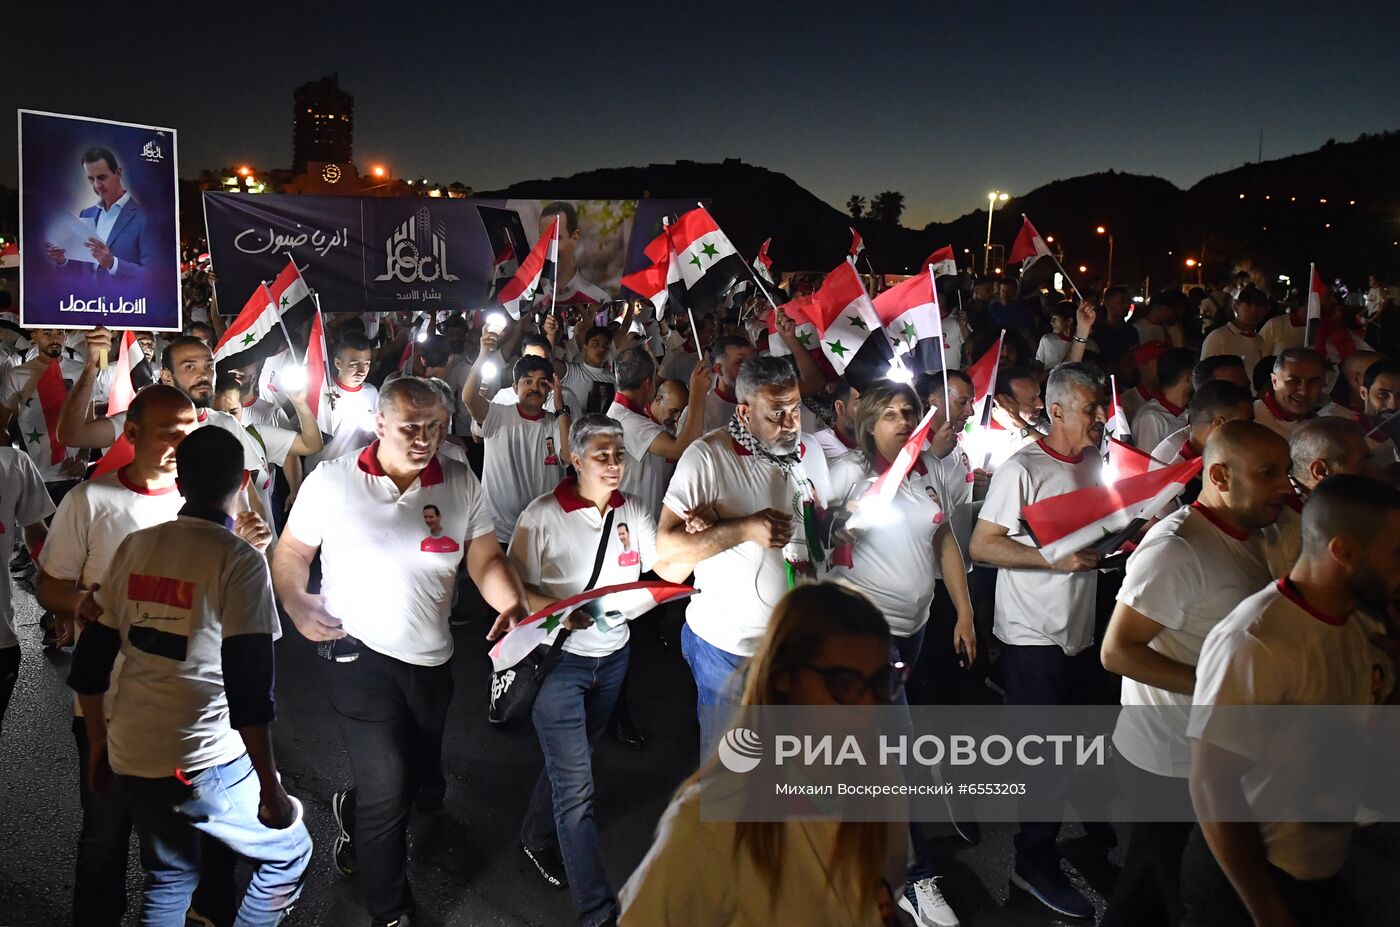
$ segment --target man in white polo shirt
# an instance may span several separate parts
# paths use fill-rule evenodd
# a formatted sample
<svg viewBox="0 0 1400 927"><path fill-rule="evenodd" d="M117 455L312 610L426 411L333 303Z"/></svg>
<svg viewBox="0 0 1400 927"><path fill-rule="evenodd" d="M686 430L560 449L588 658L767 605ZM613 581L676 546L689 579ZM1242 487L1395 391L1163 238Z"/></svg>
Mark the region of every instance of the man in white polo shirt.
<svg viewBox="0 0 1400 927"><path fill-rule="evenodd" d="M664 495L676 462L682 454L702 433L704 402L710 388L711 379L707 370L697 365L691 376L688 393L688 409L694 411L678 434L672 436L647 411L656 395L655 360L644 347L636 346L619 352L614 364L614 372L617 379L617 392L607 415L621 425L628 461L623 477L623 491L638 498L654 518L659 515Z"/></svg>
<svg viewBox="0 0 1400 927"><path fill-rule="evenodd" d="M1198 663L1188 733L1193 740L1190 790L1200 825L1190 836L1182 863L1182 890L1187 924L1348 924L1361 922L1339 873L1344 864L1355 823L1319 815L1310 822L1258 821L1256 811L1282 799L1295 807L1300 796L1316 796L1318 812L1328 813L1328 782L1316 780L1298 742L1273 724L1273 736L1260 731L1261 719L1240 717L1241 706L1321 706L1370 705L1387 695L1374 690L1375 651L1358 613L1381 617L1400 594L1400 490L1365 477L1339 474L1324 481L1312 493L1302 512L1302 553L1289 573L1241 603L1207 635Z"/></svg>
<svg viewBox="0 0 1400 927"><path fill-rule="evenodd" d="M407 875L406 827L412 798L425 810L440 807L445 786L441 765L442 736L454 684L450 662L454 647L448 620L458 568L462 562L484 599L501 613L496 625L503 630L527 615L525 592L496 541L479 482L465 464L438 454L448 431L451 412L441 392L426 380L406 376L384 385L375 424L378 440L360 452L322 463L304 482L272 561L277 595L302 635L318 644L327 691L349 753L356 786L334 795L332 809L337 820L336 865L346 875L362 872L365 901L375 924L394 924L415 910ZM307 591L311 564L319 550L323 575L320 595Z"/></svg>
<svg viewBox="0 0 1400 927"><path fill-rule="evenodd" d="M731 676L752 654L765 631L772 610L793 583L822 575L825 560L819 515L831 503L827 462L813 438L800 432L800 397L796 374L786 358L753 357L741 368L737 383L738 406L727 428L716 428L690 446L682 456L665 497L658 530L658 556L667 561L694 565L696 587L702 591L688 603L681 647L697 683L702 757L710 753L720 732L720 710L738 703Z"/></svg>
<svg viewBox="0 0 1400 927"><path fill-rule="evenodd" d="M487 329L482 333L482 348L462 390L461 398L475 422L481 425L484 442L482 477L486 508L495 525L497 540L507 545L520 513L532 500L551 489L564 474L568 450L568 429L571 411L564 402L561 383L548 360L526 355L514 364L512 381L518 398L514 406L487 401L481 394L480 383L487 356L496 350L499 335ZM552 395L559 413L545 412L546 398Z"/></svg>
<svg viewBox="0 0 1400 927"><path fill-rule="evenodd" d="M1090 551L1072 553L1050 564L1020 523L1024 506L1101 483L1099 449L1103 437L1107 404L1102 376L1093 368L1071 363L1054 368L1046 384L1050 434L1015 453L994 472L970 543L973 559L998 567L993 632L1000 642L1008 705L1069 705L1090 703L1086 693L1099 673L1093 643L1098 554ZM1015 839L1016 855L1012 881L1053 910L1070 916L1093 917L1094 906L1073 886L1061 868L1056 842L1059 822L1023 822ZM1044 788L1065 789L1064 777L1054 777Z"/></svg>
<svg viewBox="0 0 1400 927"><path fill-rule="evenodd" d="M530 714L545 757L545 768L537 781L521 830L521 847L548 885L568 885L580 925L603 924L618 915L616 896L607 877L594 814L590 750L605 727L621 693L629 659L629 624L606 628L591 624L573 629L563 643L563 656L543 681ZM656 562L654 518L641 499L618 490L632 462L627 458L622 429L611 418L589 413L572 428L573 464L577 473L531 503L522 513L509 549L509 558L526 585L532 612L592 588L637 581L645 570L655 569L665 580L683 581L687 569ZM601 547L601 562L594 583L588 585ZM619 355L618 368L633 350L650 357L634 347Z"/></svg>
<svg viewBox="0 0 1400 927"><path fill-rule="evenodd" d="M1287 440L1301 421L1315 417L1321 401L1325 385L1326 363L1322 356L1310 348L1289 348L1274 359L1271 386L1255 404L1255 420L1268 427Z"/></svg>
<svg viewBox="0 0 1400 927"><path fill-rule="evenodd" d="M1153 811L1171 817L1159 802L1172 803L1179 814L1189 814L1190 743L1186 735L1196 664L1207 633L1239 604L1271 580L1262 530L1276 523L1292 494L1287 443L1261 424L1239 421L1222 424L1211 436L1204 450L1204 486L1195 502L1167 516L1152 527L1131 556L1101 650L1104 668L1123 676L1120 713L1114 735L1118 780L1133 812L1124 865L1101 924L1128 925L1152 922L1154 912L1164 911L1170 924L1181 921L1179 864L1192 825L1188 822L1154 823Z"/></svg>

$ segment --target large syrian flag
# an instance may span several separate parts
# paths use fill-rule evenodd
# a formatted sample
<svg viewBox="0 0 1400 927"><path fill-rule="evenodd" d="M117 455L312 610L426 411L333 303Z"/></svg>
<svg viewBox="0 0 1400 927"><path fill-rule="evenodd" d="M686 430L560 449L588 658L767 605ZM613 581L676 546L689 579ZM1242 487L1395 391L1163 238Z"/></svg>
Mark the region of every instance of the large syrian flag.
<svg viewBox="0 0 1400 927"><path fill-rule="evenodd" d="M1047 244L1027 217L1023 216L1023 225L1011 249L1008 260L1021 265L1019 295L1023 297L1038 293L1042 288L1051 286L1057 265Z"/></svg>
<svg viewBox="0 0 1400 927"><path fill-rule="evenodd" d="M321 313L318 308L314 313L305 355L305 364L307 380L306 396L308 405L317 421L319 430L325 435L332 435L334 430L333 403L329 395L329 356L324 335L324 325Z"/></svg>
<svg viewBox="0 0 1400 927"><path fill-rule="evenodd" d="M609 628L637 618L659 605L694 595L698 590L686 585L654 580L617 584L593 589L565 599L530 615L505 635L491 648L490 653L494 672L501 672L516 665L538 646L552 638L568 615L578 612Z"/></svg>
<svg viewBox="0 0 1400 927"><path fill-rule="evenodd" d="M1150 454L1114 438L1108 438L1105 456L1105 465L1102 472L1105 485L1112 485L1119 481L1141 475L1154 467L1156 461Z"/></svg>
<svg viewBox="0 0 1400 927"><path fill-rule="evenodd" d="M804 314L815 326L822 350L837 373L844 376L849 368L856 367L859 372L856 376L862 383L850 380L858 389L864 389L871 380L884 375L894 351L884 332L879 315L852 262L849 258L828 274L809 302L802 306Z"/></svg>
<svg viewBox="0 0 1400 927"><path fill-rule="evenodd" d="M62 375L60 360L54 359L47 364L43 371L30 381L32 385L20 393L16 423L23 445L41 470L62 462L67 455L67 449L57 438L58 419L67 396L67 387Z"/></svg>
<svg viewBox="0 0 1400 927"><path fill-rule="evenodd" d="M512 319L519 320L524 310L529 308L540 295L543 288L553 282L557 274L560 216L555 215L545 232L535 244L515 274L498 292L497 297Z"/></svg>
<svg viewBox="0 0 1400 927"><path fill-rule="evenodd" d="M1113 554L1172 499L1201 471L1204 460L1198 458L1116 481L1113 485L1094 486L1059 495L1025 506L1022 510L1022 520L1046 560L1051 563L1077 551L1094 550L1105 556Z"/></svg>
<svg viewBox="0 0 1400 927"><path fill-rule="evenodd" d="M669 251L663 250L659 260L648 267L622 277L620 282L623 287L650 301L654 305L658 318L662 314L668 298L667 280L669 264Z"/></svg>
<svg viewBox="0 0 1400 927"><path fill-rule="evenodd" d="M135 331L125 331L121 341L109 391L106 415L110 416L127 411L136 393L132 376L133 370L144 358L144 354L137 345ZM114 442L94 467L91 477L96 478L124 467L134 460L134 449L123 432L119 432Z"/></svg>
<svg viewBox="0 0 1400 927"><path fill-rule="evenodd" d="M310 316L314 306L309 289L294 262L290 261L272 284L260 284L216 345L214 355L216 362L227 368L245 366L273 355L286 344L284 330L299 330Z"/></svg>
<svg viewBox="0 0 1400 927"><path fill-rule="evenodd" d="M698 207L684 214L666 227L671 256L668 271L668 286L675 310L692 312L697 322L723 307L725 299L738 281L746 275L744 260L704 207Z"/></svg>
<svg viewBox="0 0 1400 927"><path fill-rule="evenodd" d="M772 239L768 238L764 242L755 258L752 266L757 275L761 277L770 285L776 285L771 271L772 261L768 254Z"/></svg>
<svg viewBox="0 0 1400 927"><path fill-rule="evenodd" d="M1320 350L1325 350L1320 338L1322 317L1322 298L1326 289L1316 269L1315 264L1310 264L1310 282L1307 296L1304 346Z"/></svg>
<svg viewBox="0 0 1400 927"><path fill-rule="evenodd" d="M911 370L930 372L943 369L943 344L942 313L936 290L934 265L929 263L924 270L874 296L873 304L885 332L891 343L900 346L912 359Z"/></svg>

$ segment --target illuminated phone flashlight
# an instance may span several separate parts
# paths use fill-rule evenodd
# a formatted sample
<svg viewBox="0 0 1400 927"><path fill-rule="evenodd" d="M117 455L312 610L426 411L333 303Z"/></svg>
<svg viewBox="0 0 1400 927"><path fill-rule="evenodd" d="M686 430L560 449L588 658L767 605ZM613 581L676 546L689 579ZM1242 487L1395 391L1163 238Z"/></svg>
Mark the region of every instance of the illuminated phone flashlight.
<svg viewBox="0 0 1400 927"><path fill-rule="evenodd" d="M426 327L425 327L419 331L416 337L417 342L421 343L426 341L428 338L428 332Z"/></svg>
<svg viewBox="0 0 1400 927"><path fill-rule="evenodd" d="M481 370L482 380L494 380L498 372L497 364L490 360L486 360L482 363Z"/></svg>
<svg viewBox="0 0 1400 927"><path fill-rule="evenodd" d="M503 332L506 326L506 319L503 313L497 312L492 312L486 316L485 323L486 330L494 334L498 335Z"/></svg>
<svg viewBox="0 0 1400 927"><path fill-rule="evenodd" d="M303 366L297 365L291 365L284 368L280 373L279 377L282 387L289 392L299 392L307 387L308 381L307 369Z"/></svg>

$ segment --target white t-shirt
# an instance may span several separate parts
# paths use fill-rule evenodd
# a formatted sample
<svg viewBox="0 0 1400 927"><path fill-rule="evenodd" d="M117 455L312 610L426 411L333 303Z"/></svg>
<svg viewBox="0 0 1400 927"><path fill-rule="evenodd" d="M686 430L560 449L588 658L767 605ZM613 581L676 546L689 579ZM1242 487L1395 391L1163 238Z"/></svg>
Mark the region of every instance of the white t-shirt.
<svg viewBox="0 0 1400 927"><path fill-rule="evenodd" d="M706 433L717 428L727 426L737 407L737 399L723 391L722 385L717 384L705 397L705 418L701 433ZM684 430L689 414L689 405L682 412L677 424L678 430ZM800 411L807 411L804 404Z"/></svg>
<svg viewBox="0 0 1400 927"><path fill-rule="evenodd" d="M1155 448L1169 435L1188 425L1188 413L1185 407L1167 407L1160 397L1154 397L1140 407L1132 420L1131 427L1134 438L1138 446L1144 449Z"/></svg>
<svg viewBox="0 0 1400 927"><path fill-rule="evenodd" d="M830 463L856 449L854 445L847 442L834 426L822 429L814 433L814 437Z"/></svg>
<svg viewBox="0 0 1400 927"><path fill-rule="evenodd" d="M0 534L6 539L2 549L8 552L16 542L22 542L22 528L39 522L54 512L54 507L37 467L29 456L12 447L0 447ZM7 575L0 584L0 649L18 646L14 615L12 581ZM40 557L47 552L47 541Z"/></svg>
<svg viewBox="0 0 1400 927"><path fill-rule="evenodd" d="M622 426L626 463L621 488L622 493L637 498L654 520L658 518L667 486L677 463L650 452L650 448L656 437L667 432L647 411L640 409L620 391L606 414Z"/></svg>
<svg viewBox="0 0 1400 927"><path fill-rule="evenodd" d="M519 514L534 499L552 489L563 476L567 462L560 455L562 436L559 416L545 412L531 418L516 405L493 403L488 404L487 414L481 424L485 442L481 482L486 494L486 508L495 525L497 540L503 544L509 543Z"/></svg>
<svg viewBox="0 0 1400 927"><path fill-rule="evenodd" d="M1299 746L1275 737L1261 743L1258 730L1237 715L1212 712L1212 706L1253 705L1371 705L1373 654L1364 624L1353 615L1339 620L1320 614L1301 599L1285 578L1246 599L1209 633L1201 650L1188 734L1258 763L1241 781L1250 804L1266 803L1270 794L1306 795L1315 792L1316 784L1309 781L1308 764L1297 762ZM1298 879L1313 880L1334 876L1344 864L1353 823L1268 822L1259 824L1269 862Z"/></svg>
<svg viewBox="0 0 1400 927"><path fill-rule="evenodd" d="M1280 406L1275 399L1273 393L1270 391L1265 393L1265 397L1254 402L1254 415L1255 421L1267 427L1286 440L1290 440L1293 433L1305 418L1295 416Z"/></svg>
<svg viewBox="0 0 1400 927"><path fill-rule="evenodd" d="M783 551L768 549L748 540L695 565L695 586L701 592L688 601L687 621L695 634L714 646L739 656L751 656L766 629L772 609L788 590L786 562L809 563L805 535L801 529L802 501L809 501L822 508L831 500L827 462L810 434L800 435L801 464L791 476L739 446L724 428L715 430L691 444L680 458L663 504L680 517L688 510L711 504L720 519L737 519L767 508L793 513L797 527L792 540Z"/></svg>
<svg viewBox="0 0 1400 927"><path fill-rule="evenodd" d="M560 600L584 592L595 561L605 515L592 503L579 496L575 478L565 478L553 491L534 500L522 513L507 553L524 583ZM639 499L615 491L611 500L613 522L599 576L593 588L637 581L655 562L655 521ZM566 652L589 657L604 657L627 644L631 632L626 621L607 631L595 626L572 632L563 645Z"/></svg>
<svg viewBox="0 0 1400 927"><path fill-rule="evenodd" d="M1266 356L1262 338L1257 335L1249 336L1242 333L1235 323L1231 322L1212 331L1205 337L1201 352L1202 359L1222 355L1232 355L1240 357L1244 363L1247 374L1252 376L1255 366Z"/></svg>
<svg viewBox="0 0 1400 927"><path fill-rule="evenodd" d="M1263 356L1276 356L1289 348L1297 348L1303 346L1306 331L1305 326L1294 326L1290 314L1284 313L1269 320L1261 327L1259 335L1262 343Z"/></svg>
<svg viewBox="0 0 1400 927"><path fill-rule="evenodd" d="M926 624L936 588L933 541L936 532L946 520L936 475L919 460L900 486L893 503L898 517L865 531L854 545L839 547L832 553L828 578L849 580L881 610L890 625L891 633L898 637L910 637ZM829 462L832 498L860 498L877 472L867 466L863 452L853 451Z"/></svg>
<svg viewBox="0 0 1400 927"><path fill-rule="evenodd" d="M472 539L494 533L480 484L468 466L441 454L430 461L417 480L402 494L378 464L378 441L358 453L323 462L303 483L284 530L306 545L321 548L322 590L329 612L341 621L346 632L376 651L414 665L435 666L448 662L454 650L448 620L458 568ZM424 516L426 506L437 507L442 532L432 535Z"/></svg>
<svg viewBox="0 0 1400 927"><path fill-rule="evenodd" d="M1093 644L1096 571L1065 573L1047 568L1040 569L997 568L993 633L1002 642L1018 645L1056 645L1072 656ZM1068 458L1051 451L1043 440L1030 444L1012 456L993 475L978 518L1008 528L1008 537L1029 548L1036 545L1020 523L1022 509L1027 505L1076 490L1101 485L1101 455L1087 451L1076 458Z"/></svg>
<svg viewBox="0 0 1400 927"><path fill-rule="evenodd" d="M66 459L75 456L75 448L59 447L57 457L50 442L47 422L43 408L43 399L39 394L37 381L48 370L23 364L9 368L0 379L0 405L16 410L16 427L20 434L24 451L36 465L45 482L60 482L77 478L62 473L62 465ZM65 357L59 360L65 398L72 384L82 373L84 366L82 361ZM94 390L94 395L100 398L105 395Z"/></svg>
<svg viewBox="0 0 1400 927"><path fill-rule="evenodd" d="M96 597L103 610L100 622L122 634L119 686L112 707L108 738L110 762L114 773L149 778L168 778L174 769L199 770L236 759L246 751L241 737L230 727L222 661L223 640L245 634L277 635L280 625L266 558L221 524L188 515L133 533L120 544Z"/></svg>
<svg viewBox="0 0 1400 927"><path fill-rule="evenodd" d="M1051 332L1042 336L1036 351L1035 360L1045 369L1051 369L1064 361L1073 342L1068 336L1061 336Z"/></svg>
<svg viewBox="0 0 1400 927"><path fill-rule="evenodd" d="M378 389L371 384L365 383L353 390L333 381L332 388L336 395L330 411L332 432L321 451L307 458L305 464L305 471L308 475L320 463L359 451L375 440L375 416L378 404Z"/></svg>
<svg viewBox="0 0 1400 927"><path fill-rule="evenodd" d="M237 437L244 450L244 469L252 473L266 470L268 462L267 450L262 443L253 437L238 419L229 414L212 409L197 409L197 427L208 425L221 428ZM104 419L113 425L113 443L122 432L126 420L127 412L120 412Z"/></svg>
<svg viewBox="0 0 1400 927"><path fill-rule="evenodd" d="M1271 578L1259 532L1240 532L1199 506L1188 506L1169 514L1151 528L1129 558L1117 600L1164 627L1147 645L1170 660L1195 666L1207 633L1241 602L1268 584ZM1189 776L1191 748L1186 732L1190 714L1191 697L1151 686L1125 676L1122 681L1121 703L1126 706L1157 706L1153 709L1120 713L1113 740L1118 752L1139 768L1160 776L1183 778Z"/></svg>
<svg viewBox="0 0 1400 927"><path fill-rule="evenodd" d="M1149 469L1159 469L1188 459L1187 442L1190 436L1190 430L1189 425L1180 428L1161 439L1153 448L1151 452L1153 462L1149 465ZM1199 455L1192 452L1189 458L1193 458Z"/></svg>
<svg viewBox="0 0 1400 927"><path fill-rule="evenodd" d="M666 353L658 370L658 382L669 379L674 379L687 383L692 372L700 360L698 353L690 352L681 347L682 342L677 338L674 346L668 341Z"/></svg>
<svg viewBox="0 0 1400 927"><path fill-rule="evenodd" d="M570 403L573 416L577 417L591 411L604 413L613 400L615 379L611 367L594 367L582 362L568 362L560 384L571 396Z"/></svg>

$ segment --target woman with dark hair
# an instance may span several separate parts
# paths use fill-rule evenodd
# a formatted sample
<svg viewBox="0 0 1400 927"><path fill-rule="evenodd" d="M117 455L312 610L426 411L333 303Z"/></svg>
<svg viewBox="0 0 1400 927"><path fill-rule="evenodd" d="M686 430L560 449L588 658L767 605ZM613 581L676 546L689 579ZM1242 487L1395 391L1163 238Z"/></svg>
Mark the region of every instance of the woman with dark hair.
<svg viewBox="0 0 1400 927"><path fill-rule="evenodd" d="M716 781L717 755L712 753L708 762L680 788L661 819L653 845L620 894L622 927L745 927L775 924L800 924L804 927L874 927L895 922L887 886L902 870L904 847L900 825L883 822L811 820L729 822L702 820L700 805L705 791ZM751 660L741 702L745 706L786 705L887 705L902 689L906 670L890 662L890 633L883 615L864 597L842 584L820 583L794 587L774 608L766 633Z"/></svg>

